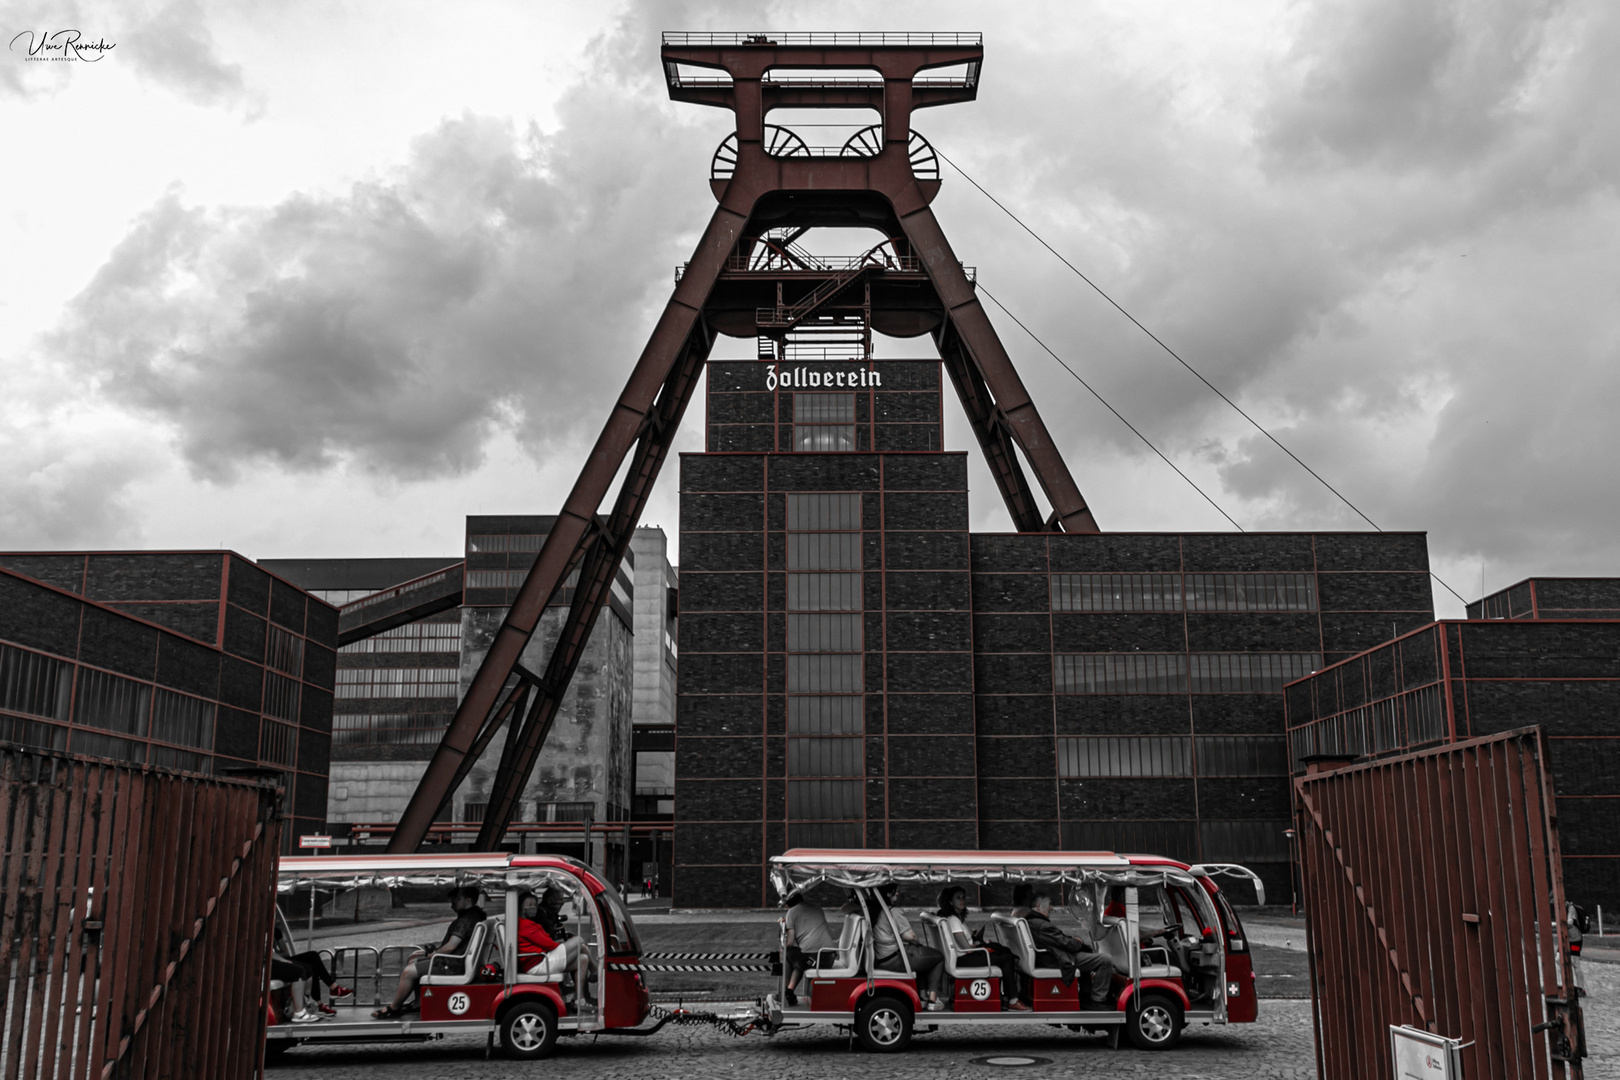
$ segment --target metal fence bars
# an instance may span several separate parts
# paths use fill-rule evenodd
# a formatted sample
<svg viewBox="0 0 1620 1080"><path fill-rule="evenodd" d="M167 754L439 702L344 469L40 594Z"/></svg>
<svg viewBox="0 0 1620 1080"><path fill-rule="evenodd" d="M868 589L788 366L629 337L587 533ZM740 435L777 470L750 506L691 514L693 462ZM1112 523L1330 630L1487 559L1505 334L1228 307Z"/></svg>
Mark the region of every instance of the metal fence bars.
<svg viewBox="0 0 1620 1080"><path fill-rule="evenodd" d="M0 903L0 1078L258 1077L261 1073L265 1023L264 992L279 830L277 789L269 784L221 779L0 745Z"/></svg>
<svg viewBox="0 0 1620 1080"><path fill-rule="evenodd" d="M1580 1079L1581 1017L1572 982L1547 744L1539 728L1530 728L1299 777L1295 782L1297 824L1303 874L1319 1076L1326 1080L1393 1079L1389 1027L1401 1024L1464 1042L1464 1074L1472 1080Z"/></svg>

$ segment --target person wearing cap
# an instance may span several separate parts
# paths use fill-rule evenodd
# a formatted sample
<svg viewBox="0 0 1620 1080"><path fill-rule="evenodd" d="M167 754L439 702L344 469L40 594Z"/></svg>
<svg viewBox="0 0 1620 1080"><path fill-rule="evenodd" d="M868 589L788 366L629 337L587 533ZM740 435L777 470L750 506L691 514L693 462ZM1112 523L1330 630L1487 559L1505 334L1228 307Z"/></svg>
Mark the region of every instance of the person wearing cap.
<svg viewBox="0 0 1620 1080"><path fill-rule="evenodd" d="M410 957L401 973L395 996L389 1005L372 1013L374 1019L396 1019L405 1012L405 1002L415 990L422 976L428 973L434 954L460 955L470 940L474 929L488 917L478 903L483 891L478 886L461 886L451 889L447 896L455 916L439 945L427 945Z"/></svg>
<svg viewBox="0 0 1620 1080"><path fill-rule="evenodd" d="M790 894L786 900L787 911L781 921L785 931L786 958L789 970L784 998L786 1005L793 1006L798 1004L795 988L808 967L813 966L815 957L824 949L836 949L837 942L828 925L821 907L804 903L803 890L799 889Z"/></svg>

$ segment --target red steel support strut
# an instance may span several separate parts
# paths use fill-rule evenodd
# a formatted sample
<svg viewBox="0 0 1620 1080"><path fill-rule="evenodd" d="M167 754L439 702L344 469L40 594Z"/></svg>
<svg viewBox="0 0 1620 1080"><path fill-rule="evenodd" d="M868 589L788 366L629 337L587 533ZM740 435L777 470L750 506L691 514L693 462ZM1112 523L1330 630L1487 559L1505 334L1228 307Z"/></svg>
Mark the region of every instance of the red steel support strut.
<svg viewBox="0 0 1620 1080"><path fill-rule="evenodd" d="M512 718L476 846L489 851L501 842L600 612L718 332L751 338L759 334L753 282L727 281L768 230L835 226L876 228L907 249L914 283L899 301L883 294L883 272L865 272L869 309L908 307L899 334L932 333L1014 523L1020 531L1097 532L1097 524L929 207L940 186L930 147L909 125L913 109L974 99L984 50L977 34L699 34L666 34L662 53L671 99L730 109L738 127L717 152L710 182L720 204L713 216L390 841L390 852L413 852L501 723ZM769 111L784 108L865 108L884 118L835 154L814 153L800 140L764 123ZM562 631L541 676L522 671L519 661L545 610L574 569L581 571ZM1021 451L1053 510L1044 518L1018 460ZM612 481L629 459L628 473L606 518L598 516ZM792 301L808 310L818 301L813 291ZM505 690L517 672L529 691ZM849 79L851 70L872 72L869 79ZM837 73L817 80L815 70Z"/></svg>

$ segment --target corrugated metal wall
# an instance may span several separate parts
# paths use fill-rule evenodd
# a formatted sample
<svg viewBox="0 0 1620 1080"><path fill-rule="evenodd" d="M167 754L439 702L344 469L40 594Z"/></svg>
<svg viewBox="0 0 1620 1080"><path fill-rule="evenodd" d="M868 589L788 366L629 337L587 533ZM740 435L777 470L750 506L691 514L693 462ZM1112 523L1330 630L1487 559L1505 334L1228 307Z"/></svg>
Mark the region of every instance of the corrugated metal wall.
<svg viewBox="0 0 1620 1080"><path fill-rule="evenodd" d="M1564 1061L1581 1042L1579 1009L1573 995L1556 829L1545 739L1537 727L1301 777L1296 782L1320 1076L1325 1080L1392 1078L1389 1026L1408 1025L1470 1043L1463 1051L1464 1074L1472 1080L1580 1079L1580 1065Z"/></svg>
<svg viewBox="0 0 1620 1080"><path fill-rule="evenodd" d="M0 746L0 821L5 849L0 854L0 973L0 1078L182 1077L254 1077L261 1073L265 1017L262 994L273 914L273 888L280 827L275 787Z"/></svg>

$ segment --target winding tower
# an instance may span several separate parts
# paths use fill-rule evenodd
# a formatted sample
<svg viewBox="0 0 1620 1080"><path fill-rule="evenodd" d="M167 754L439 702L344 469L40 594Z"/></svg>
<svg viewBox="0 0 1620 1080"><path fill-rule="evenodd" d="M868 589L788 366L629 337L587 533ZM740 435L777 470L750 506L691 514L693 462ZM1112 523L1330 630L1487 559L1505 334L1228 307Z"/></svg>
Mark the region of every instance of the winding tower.
<svg viewBox="0 0 1620 1080"><path fill-rule="evenodd" d="M506 831L673 440L717 335L754 339L771 383L797 377L803 361L836 362L838 385L866 388L880 377L872 359L873 333L900 338L931 336L1018 532L1097 533L1096 522L976 295L972 272L959 262L930 206L941 184L937 155L911 122L915 110L974 100L984 55L977 33L666 33L661 54L671 99L732 111L736 126L712 157L710 183L718 204L690 260L677 273L675 289L398 826L389 850L414 851L443 807L503 726L509 727L476 846L493 850ZM772 116L798 110L864 110L879 121L820 147ZM543 673L519 662L547 605L565 585L574 588L568 616ZM862 253L840 258L812 255L801 241L813 229L862 229L883 239ZM786 439L858 439L841 416L792 425ZM1044 515L1031 489L1026 463L1052 511ZM872 450L855 442L800 448ZM604 514L604 504L621 469L625 475Z"/></svg>

